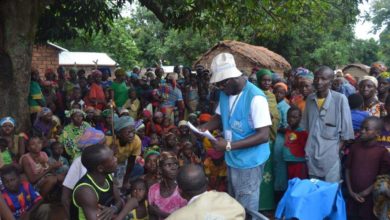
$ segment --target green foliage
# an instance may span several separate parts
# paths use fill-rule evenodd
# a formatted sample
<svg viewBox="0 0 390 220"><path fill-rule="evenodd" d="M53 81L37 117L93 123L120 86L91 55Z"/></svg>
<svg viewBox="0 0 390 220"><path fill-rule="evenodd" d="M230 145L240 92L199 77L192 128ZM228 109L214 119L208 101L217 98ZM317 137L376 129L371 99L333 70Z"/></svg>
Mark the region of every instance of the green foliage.
<svg viewBox="0 0 390 220"><path fill-rule="evenodd" d="M39 42L45 42L48 40L66 40L78 36L78 30L82 29L87 33L91 34L97 31L109 32L109 27L112 21L119 16L122 8L127 0L56 0L49 3L41 13L36 36L36 40Z"/></svg>
<svg viewBox="0 0 390 220"><path fill-rule="evenodd" d="M133 22L130 18L126 18L116 20L110 27L110 33L105 33L101 31L90 34L82 30L78 30L78 37L70 40L64 41L58 41L57 43L71 51L99 52L103 52L108 53L122 68L130 69L139 64L138 59L140 52L131 35L130 30Z"/></svg>
<svg viewBox="0 0 390 220"><path fill-rule="evenodd" d="M387 28L390 24L390 1L388 0L375 0L372 2L371 9L371 14L372 12L371 19L374 25L374 31L376 32L382 28L383 27ZM366 17L369 18L370 18L370 17Z"/></svg>
<svg viewBox="0 0 390 220"><path fill-rule="evenodd" d="M386 26L388 27L380 34L380 47L379 56L380 60L386 63L388 67L389 65L390 67L390 26Z"/></svg>

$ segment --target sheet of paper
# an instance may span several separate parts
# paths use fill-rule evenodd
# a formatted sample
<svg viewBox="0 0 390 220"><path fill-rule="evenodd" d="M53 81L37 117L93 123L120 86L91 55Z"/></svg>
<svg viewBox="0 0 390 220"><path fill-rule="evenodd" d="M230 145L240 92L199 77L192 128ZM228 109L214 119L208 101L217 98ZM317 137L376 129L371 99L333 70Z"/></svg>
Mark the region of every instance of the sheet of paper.
<svg viewBox="0 0 390 220"><path fill-rule="evenodd" d="M192 131L205 137L212 141L217 141L217 140L208 130L204 131L201 131L189 122L187 122L187 124Z"/></svg>

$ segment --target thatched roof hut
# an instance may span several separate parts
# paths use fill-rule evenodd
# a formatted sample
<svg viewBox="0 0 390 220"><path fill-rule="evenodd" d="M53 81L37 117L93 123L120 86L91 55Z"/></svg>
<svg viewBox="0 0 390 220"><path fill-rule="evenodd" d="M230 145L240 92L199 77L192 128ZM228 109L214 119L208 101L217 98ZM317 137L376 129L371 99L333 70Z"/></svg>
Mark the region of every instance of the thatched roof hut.
<svg viewBox="0 0 390 220"><path fill-rule="evenodd" d="M342 70L344 74L348 73L355 77L358 80L364 76L369 74L370 67L366 65L358 63L354 63L356 64L350 64L344 67Z"/></svg>
<svg viewBox="0 0 390 220"><path fill-rule="evenodd" d="M220 42L210 49L199 58L194 64L194 66L199 64L204 66L205 68L209 69L212 61L214 57L220 53L225 52L231 53L234 57L236 62L237 68L244 71L248 74L252 73L251 72L252 68L256 67L265 68L272 70L282 75L287 71L291 69L290 64L281 56L271 51L264 47L252 45L237 41L230 40L226 40Z"/></svg>

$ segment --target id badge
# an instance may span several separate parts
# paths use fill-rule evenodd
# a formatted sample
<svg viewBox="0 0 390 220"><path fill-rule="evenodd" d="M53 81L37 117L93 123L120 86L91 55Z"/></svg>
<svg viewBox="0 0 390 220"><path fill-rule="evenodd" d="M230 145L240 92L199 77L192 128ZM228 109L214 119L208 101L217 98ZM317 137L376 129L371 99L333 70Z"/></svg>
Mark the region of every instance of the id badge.
<svg viewBox="0 0 390 220"><path fill-rule="evenodd" d="M232 140L232 131L230 130L226 130L225 133L225 140L231 142Z"/></svg>

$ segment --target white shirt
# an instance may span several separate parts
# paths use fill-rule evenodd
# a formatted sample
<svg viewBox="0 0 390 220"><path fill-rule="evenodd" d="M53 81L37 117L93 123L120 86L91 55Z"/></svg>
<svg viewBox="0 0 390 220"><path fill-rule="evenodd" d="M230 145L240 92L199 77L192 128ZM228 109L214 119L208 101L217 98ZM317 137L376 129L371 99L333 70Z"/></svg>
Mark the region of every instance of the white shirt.
<svg viewBox="0 0 390 220"><path fill-rule="evenodd" d="M83 165L81 161L81 156L80 156L76 158L75 159L72 163L65 178L63 182L63 186L67 187L69 189L73 190L73 189L77 183L87 172L87 170Z"/></svg>
<svg viewBox="0 0 390 220"><path fill-rule="evenodd" d="M268 103L266 98L262 96L255 96L252 100L249 115L250 113L249 122L250 127L254 128L255 129L265 127L272 125L271 117L270 115ZM241 97L242 93L241 91L238 95L229 96L229 109L232 109L232 113L234 112L236 105ZM220 109L220 105L219 103L216 109L216 114L221 115ZM234 100L238 97L236 101ZM234 107L233 105L234 102Z"/></svg>

